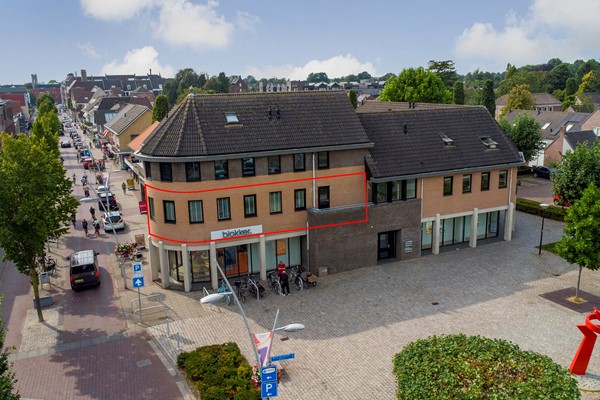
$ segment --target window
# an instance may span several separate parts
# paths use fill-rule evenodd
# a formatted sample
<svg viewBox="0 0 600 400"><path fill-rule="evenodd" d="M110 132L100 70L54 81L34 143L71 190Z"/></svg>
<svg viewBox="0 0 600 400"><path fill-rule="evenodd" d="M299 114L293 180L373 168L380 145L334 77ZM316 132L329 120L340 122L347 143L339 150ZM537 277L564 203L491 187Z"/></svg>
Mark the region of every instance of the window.
<svg viewBox="0 0 600 400"><path fill-rule="evenodd" d="M416 179L410 179L408 180L401 180L374 184L374 197L373 202L376 203L389 202L416 198Z"/></svg>
<svg viewBox="0 0 600 400"><path fill-rule="evenodd" d="M164 200L163 203L165 222L166 223L175 223L176 221L175 208L174 201L170 201Z"/></svg>
<svg viewBox="0 0 600 400"><path fill-rule="evenodd" d="M499 173L499 182L498 187L501 188L506 188L507 186L507 179L508 171L506 170L500 170Z"/></svg>
<svg viewBox="0 0 600 400"><path fill-rule="evenodd" d="M194 201L188 201L189 219L190 223L203 223L203 207L202 202L201 200L198 200Z"/></svg>
<svg viewBox="0 0 600 400"><path fill-rule="evenodd" d="M405 199L412 199L416 198L416 179L410 179L403 182L405 182L406 183L405 196L402 197Z"/></svg>
<svg viewBox="0 0 600 400"><path fill-rule="evenodd" d="M255 174L255 163L254 158L242 158L242 175L245 177L250 176L254 176Z"/></svg>
<svg viewBox="0 0 600 400"><path fill-rule="evenodd" d="M481 177L481 191L486 191L490 189L490 172L482 172Z"/></svg>
<svg viewBox="0 0 600 400"><path fill-rule="evenodd" d="M462 193L470 193L471 191L471 187L472 175L470 174L463 175Z"/></svg>
<svg viewBox="0 0 600 400"><path fill-rule="evenodd" d="M219 180L220 179L227 179L228 177L228 164L227 160L222 160L218 161L215 161L214 163L215 179Z"/></svg>
<svg viewBox="0 0 600 400"><path fill-rule="evenodd" d="M321 209L325 209L330 207L330 190L329 186L325 186L321 187L318 187L318 208Z"/></svg>
<svg viewBox="0 0 600 400"><path fill-rule="evenodd" d="M152 172L151 168L152 164L150 162L144 161L144 170L146 179L151 180L152 180Z"/></svg>
<svg viewBox="0 0 600 400"><path fill-rule="evenodd" d="M386 182L382 183L378 183L374 184L374 194L375 200L374 198L374 203L378 203L387 202L388 194L388 184L389 183Z"/></svg>
<svg viewBox="0 0 600 400"><path fill-rule="evenodd" d="M329 168L329 152L323 151L325 152L318 152L318 169L325 169Z"/></svg>
<svg viewBox="0 0 600 400"><path fill-rule="evenodd" d="M294 197L295 209L296 211L305 210L306 208L306 190L304 189L298 189L294 191Z"/></svg>
<svg viewBox="0 0 600 400"><path fill-rule="evenodd" d="M294 171L304 171L305 169L305 154L303 153L297 153L299 154L294 154Z"/></svg>
<svg viewBox="0 0 600 400"><path fill-rule="evenodd" d="M392 189L391 194L391 201L395 201L403 199L402 198L402 185L403 181L392 181L391 184Z"/></svg>
<svg viewBox="0 0 600 400"><path fill-rule="evenodd" d="M227 124L238 124L239 122L239 120L236 114L234 113L225 113L226 121Z"/></svg>
<svg viewBox="0 0 600 400"><path fill-rule="evenodd" d="M155 212L154 203L154 199L150 197L148 197L148 207L150 218L154 220L155 218Z"/></svg>
<svg viewBox="0 0 600 400"><path fill-rule="evenodd" d="M453 189L453 177L444 177L443 195L445 196L452 195Z"/></svg>
<svg viewBox="0 0 600 400"><path fill-rule="evenodd" d="M228 198L218 198L217 201L217 216L219 221L227 220L231 219L230 210L230 199Z"/></svg>
<svg viewBox="0 0 600 400"><path fill-rule="evenodd" d="M487 149L496 149L498 144L498 143L489 137L481 137L480 139Z"/></svg>
<svg viewBox="0 0 600 400"><path fill-rule="evenodd" d="M270 213L273 214L281 213L282 211L282 197L281 192L271 192L269 195L269 201Z"/></svg>
<svg viewBox="0 0 600 400"><path fill-rule="evenodd" d="M244 214L246 218L250 217L254 217L257 215L256 206L256 195L247 195L245 196L244 197Z"/></svg>
<svg viewBox="0 0 600 400"><path fill-rule="evenodd" d="M185 163L186 173L186 181L189 182L199 181L201 180L200 169L200 163L198 162L187 162Z"/></svg>
<svg viewBox="0 0 600 400"><path fill-rule="evenodd" d="M268 173L271 174L277 174L281 172L280 157L281 156L269 156L268 159Z"/></svg>
<svg viewBox="0 0 600 400"><path fill-rule="evenodd" d="M172 168L170 163L159 163L160 167L160 171L161 181L172 181Z"/></svg>

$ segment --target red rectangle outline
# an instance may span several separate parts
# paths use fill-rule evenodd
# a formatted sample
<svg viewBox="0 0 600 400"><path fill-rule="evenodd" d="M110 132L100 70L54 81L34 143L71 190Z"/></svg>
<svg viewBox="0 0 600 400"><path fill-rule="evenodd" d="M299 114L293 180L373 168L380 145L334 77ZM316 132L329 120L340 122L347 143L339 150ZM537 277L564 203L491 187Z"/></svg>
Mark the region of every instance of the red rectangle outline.
<svg viewBox="0 0 600 400"><path fill-rule="evenodd" d="M188 241L169 238L153 234L150 229L150 212L146 213L147 219L148 235L152 237L174 243L199 244L236 240L264 235L265 236L303 231L363 223L368 222L368 200L366 172L357 172L355 173L350 173L324 176L312 178L313 177L289 180L268 182L218 188L189 191L181 191L162 189L156 187L148 184L143 185L146 187L161 192L181 194L206 193L214 191L220 191L232 189L240 189L252 187L258 187L279 184L283 184L313 180L348 177L362 175L363 177L363 187L365 214L365 219L328 224L319 225L310 227L304 227L281 230L247 235L230 238L215 239L196 241ZM146 204L149 204L148 199L148 190L145 190L145 196Z"/></svg>

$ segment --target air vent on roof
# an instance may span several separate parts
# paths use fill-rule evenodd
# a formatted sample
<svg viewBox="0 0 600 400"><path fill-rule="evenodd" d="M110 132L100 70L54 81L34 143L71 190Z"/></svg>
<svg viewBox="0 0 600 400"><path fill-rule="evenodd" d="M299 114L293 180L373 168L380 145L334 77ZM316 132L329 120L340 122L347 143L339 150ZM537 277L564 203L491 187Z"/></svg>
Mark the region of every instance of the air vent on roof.
<svg viewBox="0 0 600 400"><path fill-rule="evenodd" d="M485 146L490 149L496 149L498 144L498 143L493 140L489 137L481 137L480 139Z"/></svg>
<svg viewBox="0 0 600 400"><path fill-rule="evenodd" d="M227 124L238 124L239 122L239 120L236 114L234 113L225 113L226 120Z"/></svg>
<svg viewBox="0 0 600 400"><path fill-rule="evenodd" d="M453 139L449 138L446 134L440 134L440 136L445 145L450 147L451 146L454 144Z"/></svg>
<svg viewBox="0 0 600 400"><path fill-rule="evenodd" d="M273 116L273 113L272 108L273 107L269 106L267 112L268 119L271 120Z"/></svg>

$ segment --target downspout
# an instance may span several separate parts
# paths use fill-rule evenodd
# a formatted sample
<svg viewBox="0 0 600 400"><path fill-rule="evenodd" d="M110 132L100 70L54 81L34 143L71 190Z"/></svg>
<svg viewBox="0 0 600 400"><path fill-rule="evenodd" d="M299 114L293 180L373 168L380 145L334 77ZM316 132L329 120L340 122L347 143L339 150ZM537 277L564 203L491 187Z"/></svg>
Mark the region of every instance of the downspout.
<svg viewBox="0 0 600 400"><path fill-rule="evenodd" d="M313 151L312 156L312 181L313 201L313 208L317 208L316 197L316 179L315 160L315 154Z"/></svg>

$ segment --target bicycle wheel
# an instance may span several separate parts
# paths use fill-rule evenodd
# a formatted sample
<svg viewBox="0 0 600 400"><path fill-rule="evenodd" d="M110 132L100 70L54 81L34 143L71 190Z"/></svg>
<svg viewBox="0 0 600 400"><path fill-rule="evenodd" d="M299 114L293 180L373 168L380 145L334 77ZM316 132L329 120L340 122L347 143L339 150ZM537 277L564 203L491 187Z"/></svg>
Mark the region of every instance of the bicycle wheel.
<svg viewBox="0 0 600 400"><path fill-rule="evenodd" d="M296 276L294 279L294 283L296 286L297 290L302 290L303 288L303 281L300 276Z"/></svg>
<svg viewBox="0 0 600 400"><path fill-rule="evenodd" d="M275 281L275 291L278 295L282 295L282 289L281 285L279 281Z"/></svg>

